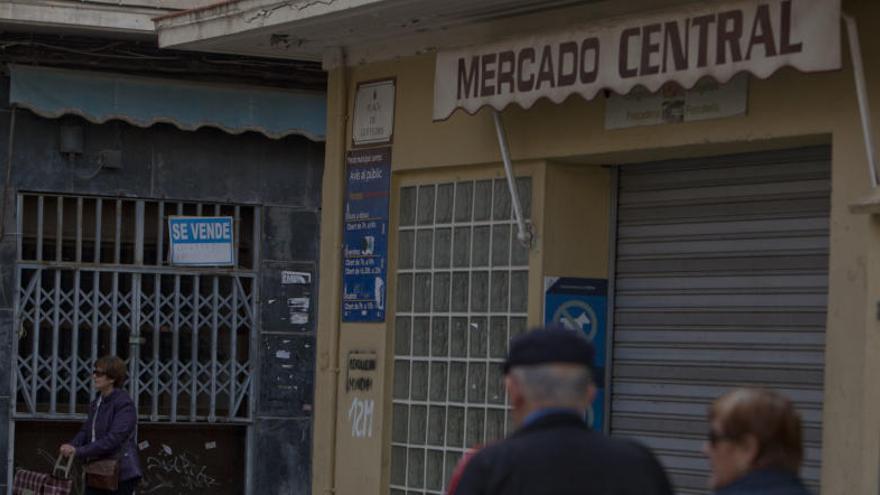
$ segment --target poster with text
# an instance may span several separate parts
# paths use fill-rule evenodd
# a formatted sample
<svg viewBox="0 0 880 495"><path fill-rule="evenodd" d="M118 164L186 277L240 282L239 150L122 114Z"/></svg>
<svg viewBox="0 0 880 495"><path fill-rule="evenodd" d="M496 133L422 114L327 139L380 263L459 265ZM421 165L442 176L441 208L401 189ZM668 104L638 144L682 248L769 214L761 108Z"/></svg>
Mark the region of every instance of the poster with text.
<svg viewBox="0 0 880 495"><path fill-rule="evenodd" d="M385 320L386 303L387 245L391 163L390 147L351 151L347 157L347 184L344 214L343 290L342 313L344 322L381 322Z"/></svg>

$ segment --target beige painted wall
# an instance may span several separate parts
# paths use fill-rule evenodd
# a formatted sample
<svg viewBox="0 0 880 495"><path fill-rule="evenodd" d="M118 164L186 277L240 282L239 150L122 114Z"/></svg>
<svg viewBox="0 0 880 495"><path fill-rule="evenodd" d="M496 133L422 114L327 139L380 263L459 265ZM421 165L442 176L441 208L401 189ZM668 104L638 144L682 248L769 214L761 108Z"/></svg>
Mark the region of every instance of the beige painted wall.
<svg viewBox="0 0 880 495"><path fill-rule="evenodd" d="M592 243L581 237L562 234L579 221L608 223L609 177L604 165L826 143L832 144L832 189L830 283L826 355L822 493L877 493L880 461L880 391L875 377L880 376L880 330L876 315L880 286L880 222L850 212L847 206L870 190L851 68L847 62L843 71L808 75L785 69L766 80L751 79L748 116L705 122L607 131L603 129L605 99L588 102L574 96L558 106L543 101L528 111L513 106L503 112L514 162L536 178L533 186L538 239L530 264L530 324L540 321L541 280L544 274L569 274L604 277L608 269L607 238ZM387 485L390 435L390 363L385 363L382 404L376 403L376 438L359 444L336 438L346 433L347 404L336 400L338 356L352 346L369 346L389 355L392 330L389 325L339 325L339 297L343 148L350 143L350 124L343 120L357 82L392 77L397 79L395 138L393 149L394 190L403 184L501 172L491 115L485 110L471 117L460 111L442 124L431 122L434 65L432 54L331 72L327 152L323 199L321 280L314 450L314 493L379 493ZM880 1L844 1L844 8L859 18L868 83L874 104L873 122L880 123ZM579 182L591 193L569 203L565 199ZM590 261L578 264L579 246L584 246ZM390 238L392 266L396 241ZM589 214L574 214L576 208Z"/></svg>
<svg viewBox="0 0 880 495"><path fill-rule="evenodd" d="M607 278L609 273L609 245L611 202L610 170L606 167L574 165L552 163L547 169L544 229L544 275L597 278Z"/></svg>

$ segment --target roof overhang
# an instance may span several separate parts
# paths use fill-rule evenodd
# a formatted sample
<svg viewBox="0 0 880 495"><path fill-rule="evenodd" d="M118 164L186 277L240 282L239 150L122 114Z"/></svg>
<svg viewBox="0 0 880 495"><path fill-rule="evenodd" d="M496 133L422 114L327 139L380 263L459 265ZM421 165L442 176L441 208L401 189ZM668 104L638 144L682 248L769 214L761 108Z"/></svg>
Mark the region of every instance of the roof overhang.
<svg viewBox="0 0 880 495"><path fill-rule="evenodd" d="M344 47L349 64L369 62L488 42L529 31L559 28L561 18L566 26L616 16L661 9L698 0L506 0L352 0L322 1L234 0L212 6L160 17L155 20L161 47L256 56L321 61L329 53Z"/></svg>
<svg viewBox="0 0 880 495"><path fill-rule="evenodd" d="M126 35L133 37L152 38L155 34L155 27L152 18L189 8L210 4L212 0L127 0L123 3L117 0L92 0L88 2L75 2L59 0L9 0L0 3L0 24L5 29L15 29L42 30L56 34L88 34L111 33L115 36Z"/></svg>

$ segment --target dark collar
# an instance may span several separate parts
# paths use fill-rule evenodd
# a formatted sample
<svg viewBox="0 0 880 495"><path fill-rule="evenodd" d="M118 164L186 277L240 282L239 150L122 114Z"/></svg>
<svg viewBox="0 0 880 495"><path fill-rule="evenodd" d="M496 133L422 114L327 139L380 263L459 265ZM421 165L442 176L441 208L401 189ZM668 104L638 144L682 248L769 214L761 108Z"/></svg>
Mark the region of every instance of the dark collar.
<svg viewBox="0 0 880 495"><path fill-rule="evenodd" d="M586 430L591 430L584 421L582 417L574 411L567 411L563 410L553 412L539 417L518 429L513 436L517 436L529 432L541 429L559 427L574 427Z"/></svg>
<svg viewBox="0 0 880 495"><path fill-rule="evenodd" d="M716 491L716 495L733 495L751 493L757 493L758 490L787 487L799 487L804 489L803 493L808 493L801 482L796 473L780 469L758 469L750 472L726 486L721 488Z"/></svg>
<svg viewBox="0 0 880 495"><path fill-rule="evenodd" d="M98 397L96 397L95 402L96 402L100 399L102 404L106 404L115 401L119 396L122 391L118 388L114 388L112 392L106 396L101 396L100 392L98 393Z"/></svg>

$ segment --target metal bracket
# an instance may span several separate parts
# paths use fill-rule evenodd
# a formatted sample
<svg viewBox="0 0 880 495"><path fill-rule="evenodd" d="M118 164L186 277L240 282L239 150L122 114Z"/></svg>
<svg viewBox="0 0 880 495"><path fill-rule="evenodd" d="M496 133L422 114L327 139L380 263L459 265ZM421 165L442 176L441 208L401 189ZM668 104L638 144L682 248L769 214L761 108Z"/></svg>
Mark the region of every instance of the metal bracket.
<svg viewBox="0 0 880 495"><path fill-rule="evenodd" d="M528 248L532 247L535 235L533 225L525 221L518 192L512 167L506 135L501 118L500 114L497 110L493 110L493 117L509 190L511 196L514 213L517 224L517 240L523 245Z"/></svg>
<svg viewBox="0 0 880 495"><path fill-rule="evenodd" d="M870 111L863 64L861 53L857 27L855 18L849 14L841 13L846 26L851 57L852 61L862 127L871 180L873 188L878 188L876 155L876 149L873 130L871 122Z"/></svg>

